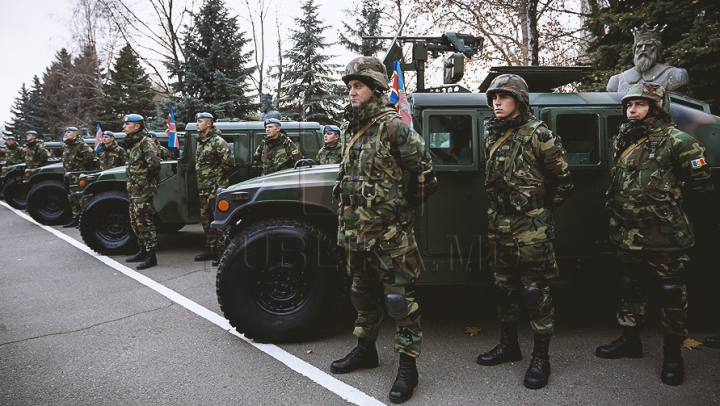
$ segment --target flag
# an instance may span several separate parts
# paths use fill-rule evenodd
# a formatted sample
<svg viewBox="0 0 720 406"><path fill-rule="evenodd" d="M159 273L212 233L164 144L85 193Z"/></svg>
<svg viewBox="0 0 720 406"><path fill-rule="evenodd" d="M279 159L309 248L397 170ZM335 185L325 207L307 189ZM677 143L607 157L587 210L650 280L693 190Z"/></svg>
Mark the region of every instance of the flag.
<svg viewBox="0 0 720 406"><path fill-rule="evenodd" d="M102 145L103 139L103 133L101 129L100 123L96 123L96 138L94 146L94 149L96 152L99 151Z"/></svg>
<svg viewBox="0 0 720 406"><path fill-rule="evenodd" d="M165 132L168 137L168 147L175 151L179 150L179 140L177 136L176 129L176 125L174 115L172 108L170 107Z"/></svg>
<svg viewBox="0 0 720 406"><path fill-rule="evenodd" d="M412 122L409 103L408 102L404 87L403 77L399 61L393 61L393 73L392 86L390 96L390 101L395 105L396 109L400 114L403 121L412 127Z"/></svg>

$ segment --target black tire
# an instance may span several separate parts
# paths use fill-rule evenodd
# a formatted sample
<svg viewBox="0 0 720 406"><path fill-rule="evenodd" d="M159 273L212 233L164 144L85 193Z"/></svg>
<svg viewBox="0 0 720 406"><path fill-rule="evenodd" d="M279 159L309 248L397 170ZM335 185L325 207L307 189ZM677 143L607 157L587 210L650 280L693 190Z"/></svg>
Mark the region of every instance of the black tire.
<svg viewBox="0 0 720 406"><path fill-rule="evenodd" d="M273 219L260 222L249 227L236 236L223 254L217 272L216 287L219 304L224 315L235 329L247 337L262 342L298 342L307 341L322 335L343 306L347 293L349 279L346 274L338 247L319 229L305 222L286 219Z"/></svg>
<svg viewBox="0 0 720 406"><path fill-rule="evenodd" d="M26 208L26 202L28 193L30 188L28 184L24 184L21 177L15 177L7 179L3 191L4 197L6 202L15 209L22 210Z"/></svg>
<svg viewBox="0 0 720 406"><path fill-rule="evenodd" d="M121 191L109 191L98 194L90 199L81 214L79 227L81 236L87 246L100 254L111 255L129 253L137 250L137 240L131 228L129 214L129 199L126 193Z"/></svg>
<svg viewBox="0 0 720 406"><path fill-rule="evenodd" d="M35 184L30 190L27 197L27 210L31 217L40 224L49 225L65 224L69 221L72 215L72 210L69 203L67 194L63 182L55 180L47 180Z"/></svg>

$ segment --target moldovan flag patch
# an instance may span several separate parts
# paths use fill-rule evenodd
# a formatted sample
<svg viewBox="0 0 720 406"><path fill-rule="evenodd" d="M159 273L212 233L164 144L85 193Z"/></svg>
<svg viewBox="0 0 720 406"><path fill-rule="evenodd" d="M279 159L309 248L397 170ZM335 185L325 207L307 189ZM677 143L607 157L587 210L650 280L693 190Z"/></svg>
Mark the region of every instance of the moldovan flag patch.
<svg viewBox="0 0 720 406"><path fill-rule="evenodd" d="M692 160L691 163L692 167L695 168L699 168L705 165L706 165L706 160L703 158L698 158L700 159Z"/></svg>

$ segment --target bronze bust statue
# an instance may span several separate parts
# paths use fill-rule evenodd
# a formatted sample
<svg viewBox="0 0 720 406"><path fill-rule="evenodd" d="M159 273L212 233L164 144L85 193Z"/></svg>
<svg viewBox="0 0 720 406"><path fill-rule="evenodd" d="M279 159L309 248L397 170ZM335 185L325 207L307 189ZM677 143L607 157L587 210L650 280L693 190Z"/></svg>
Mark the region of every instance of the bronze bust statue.
<svg viewBox="0 0 720 406"><path fill-rule="evenodd" d="M260 122L270 118L281 119L281 114L274 105L272 99L273 98L271 94L261 93L261 113L259 117Z"/></svg>

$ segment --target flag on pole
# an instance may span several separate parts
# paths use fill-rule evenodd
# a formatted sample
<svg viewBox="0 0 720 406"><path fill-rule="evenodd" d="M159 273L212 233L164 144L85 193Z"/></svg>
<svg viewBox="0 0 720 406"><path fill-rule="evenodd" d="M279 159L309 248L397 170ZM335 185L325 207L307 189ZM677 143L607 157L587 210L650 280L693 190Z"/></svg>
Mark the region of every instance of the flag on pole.
<svg viewBox="0 0 720 406"><path fill-rule="evenodd" d="M176 129L176 125L174 115L172 108L169 108L169 112L165 132L168 137L168 147L175 151L179 150L179 140L177 136Z"/></svg>
<svg viewBox="0 0 720 406"><path fill-rule="evenodd" d="M395 105L396 109L400 114L403 121L412 127L412 122L409 103L408 102L404 87L403 77L399 61L393 61L393 76L390 97L390 101Z"/></svg>
<svg viewBox="0 0 720 406"><path fill-rule="evenodd" d="M94 149L97 153L99 151L102 145L103 139L103 133L101 129L100 123L96 123L96 138L94 146Z"/></svg>

